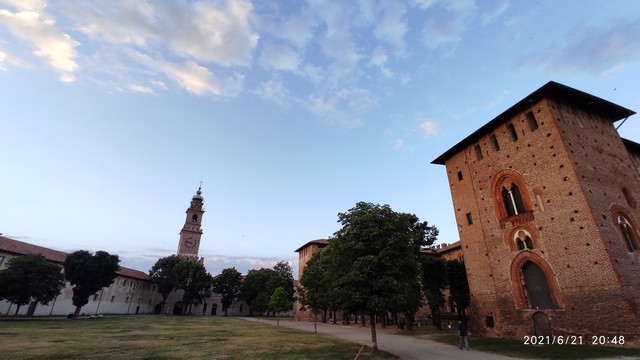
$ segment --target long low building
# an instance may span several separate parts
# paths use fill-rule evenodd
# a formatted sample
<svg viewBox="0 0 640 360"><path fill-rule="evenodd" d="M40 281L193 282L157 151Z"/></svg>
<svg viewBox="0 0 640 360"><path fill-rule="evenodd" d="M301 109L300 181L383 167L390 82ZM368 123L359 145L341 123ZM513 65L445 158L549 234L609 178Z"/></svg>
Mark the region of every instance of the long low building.
<svg viewBox="0 0 640 360"><path fill-rule="evenodd" d="M102 313L109 314L127 314L150 313L154 312L155 304L162 300L157 291L156 285L152 283L149 276L144 272L125 267L121 267L114 282L89 298L89 303L82 307L81 314L85 315ZM4 270L7 266L8 261L12 258L29 254L42 254L47 260L62 266L68 253L47 248L0 236L0 270ZM46 315L66 315L74 311L75 307L72 303L72 288L68 282L56 299L47 305L35 302L21 307L18 314L39 316ZM15 313L16 306L7 301L0 301L0 314L10 315Z"/></svg>

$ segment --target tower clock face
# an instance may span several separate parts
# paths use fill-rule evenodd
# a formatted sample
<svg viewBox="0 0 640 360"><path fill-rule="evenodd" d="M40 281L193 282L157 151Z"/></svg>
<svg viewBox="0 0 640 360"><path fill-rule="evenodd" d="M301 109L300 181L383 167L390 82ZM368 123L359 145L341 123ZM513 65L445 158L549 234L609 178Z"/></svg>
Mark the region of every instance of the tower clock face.
<svg viewBox="0 0 640 360"><path fill-rule="evenodd" d="M194 240L194 239L190 237L185 240L185 246L189 248L192 248L196 246L196 240Z"/></svg>

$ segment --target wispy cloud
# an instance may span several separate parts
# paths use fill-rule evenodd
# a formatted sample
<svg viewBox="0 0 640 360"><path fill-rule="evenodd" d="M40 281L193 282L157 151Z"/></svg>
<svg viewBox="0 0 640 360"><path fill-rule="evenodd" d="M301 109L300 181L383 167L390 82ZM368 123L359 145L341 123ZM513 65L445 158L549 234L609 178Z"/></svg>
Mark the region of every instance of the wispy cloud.
<svg viewBox="0 0 640 360"><path fill-rule="evenodd" d="M405 142L404 139L395 139L397 140L393 140L391 143L394 148L397 149L403 148L405 146Z"/></svg>
<svg viewBox="0 0 640 360"><path fill-rule="evenodd" d="M296 71L300 65L301 60L299 55L295 50L288 46L281 44L276 44L272 42L266 42L263 47L260 57L260 62L263 66L274 69L279 70Z"/></svg>
<svg viewBox="0 0 640 360"><path fill-rule="evenodd" d="M422 131L425 135L436 135L439 129L438 123L435 121L430 119L422 118L419 126Z"/></svg>
<svg viewBox="0 0 640 360"><path fill-rule="evenodd" d="M474 0L435 0L433 1L417 1L415 2L420 8L428 10L424 25L422 32L425 43L428 47L434 49L446 45L454 45L460 41L464 32L468 29L473 18L477 12L477 7Z"/></svg>
<svg viewBox="0 0 640 360"><path fill-rule="evenodd" d="M221 80L216 76L207 68L198 64L193 61L188 61L184 63L174 63L166 61L156 60L142 54L137 54L137 58L143 63L147 65L149 69L159 72L163 74L177 83L192 94L199 95L211 94L221 96L232 96L238 93L242 89L243 77L240 73Z"/></svg>
<svg viewBox="0 0 640 360"><path fill-rule="evenodd" d="M489 11L482 14L481 17L481 21L482 25L488 25L492 23L502 16L506 11L509 7L510 4L510 0L500 0L495 6L494 8Z"/></svg>
<svg viewBox="0 0 640 360"><path fill-rule="evenodd" d="M41 12L44 6L38 2L33 1L22 4L16 1L14 5L18 6L18 10L14 12L4 9L0 9L0 23L3 23L13 35L22 40L30 47L35 48L32 53L40 58L42 58L54 69L60 74L59 79L64 82L71 82L75 80L73 73L77 70L78 66L75 60L77 53L75 49L79 44L68 35L60 31L56 28L54 20L43 12Z"/></svg>
<svg viewBox="0 0 640 360"><path fill-rule="evenodd" d="M640 33L640 20L631 21L621 19L604 26L581 24L575 27L568 33L564 44L552 44L545 48L524 55L517 60L522 67L535 67L551 73L566 72L586 72L601 75L606 75L614 72L619 68L640 58L640 37L636 36Z"/></svg>

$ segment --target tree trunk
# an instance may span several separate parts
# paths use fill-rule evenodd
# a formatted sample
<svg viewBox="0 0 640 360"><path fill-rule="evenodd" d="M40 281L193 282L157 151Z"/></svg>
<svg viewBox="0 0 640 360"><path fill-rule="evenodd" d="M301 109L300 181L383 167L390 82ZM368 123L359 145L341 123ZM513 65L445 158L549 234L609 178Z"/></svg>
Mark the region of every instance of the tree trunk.
<svg viewBox="0 0 640 360"><path fill-rule="evenodd" d="M332 323L335 325L337 321L337 311L335 310L332 311L332 316L333 318Z"/></svg>
<svg viewBox="0 0 640 360"><path fill-rule="evenodd" d="M73 317L76 318L79 316L80 312L82 307L80 306L76 306L76 309L75 309Z"/></svg>
<svg viewBox="0 0 640 360"><path fill-rule="evenodd" d="M438 306L436 306L429 308L431 309L432 319L433 325L439 330L443 329L442 328L441 319L441 315L440 310Z"/></svg>
<svg viewBox="0 0 640 360"><path fill-rule="evenodd" d="M387 328L387 319L386 312L382 315L381 316L381 328Z"/></svg>
<svg viewBox="0 0 640 360"><path fill-rule="evenodd" d="M364 313L362 314L361 315L361 325L362 327L366 326L366 322L365 315Z"/></svg>
<svg viewBox="0 0 640 360"><path fill-rule="evenodd" d="M20 305L17 305L16 310L14 314L15 318L16 317L18 316L19 308L20 310Z"/></svg>
<svg viewBox="0 0 640 360"><path fill-rule="evenodd" d="M376 323L375 319L375 315L374 313L370 313L370 326L371 332L372 346L372 350L375 355L378 352L377 341L376 327L375 323Z"/></svg>

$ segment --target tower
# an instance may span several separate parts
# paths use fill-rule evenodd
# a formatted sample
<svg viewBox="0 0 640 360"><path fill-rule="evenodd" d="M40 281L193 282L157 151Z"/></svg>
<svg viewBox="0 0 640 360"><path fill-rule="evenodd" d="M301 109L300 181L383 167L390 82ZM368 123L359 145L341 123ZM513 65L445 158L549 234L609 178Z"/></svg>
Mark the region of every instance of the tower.
<svg viewBox="0 0 640 360"><path fill-rule="evenodd" d="M202 234L201 224L202 218L204 212L203 207L203 198L201 194L201 187L199 187L195 195L193 196L189 207L186 211L186 218L185 223L180 233L179 245L178 246L177 255L197 258Z"/></svg>
<svg viewBox="0 0 640 360"><path fill-rule="evenodd" d="M474 332L491 336L521 338L525 335L587 334L636 335L640 313L640 209L637 204L640 193L640 173L634 164L640 145L620 137L613 123L635 114L631 110L557 83L549 82L489 122L432 162L446 167L471 294L471 327ZM579 336L579 341L592 340L592 336Z"/></svg>

